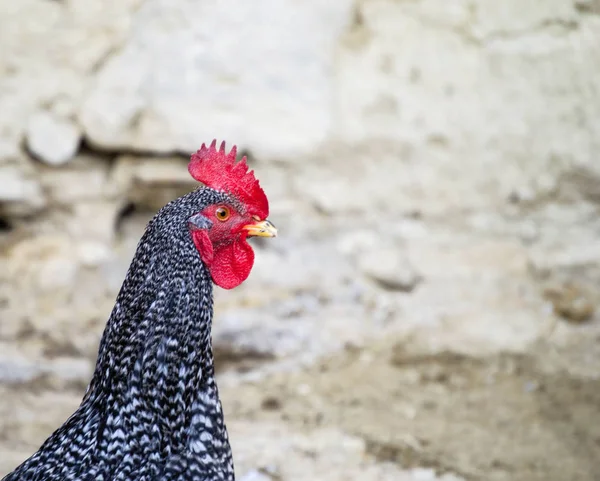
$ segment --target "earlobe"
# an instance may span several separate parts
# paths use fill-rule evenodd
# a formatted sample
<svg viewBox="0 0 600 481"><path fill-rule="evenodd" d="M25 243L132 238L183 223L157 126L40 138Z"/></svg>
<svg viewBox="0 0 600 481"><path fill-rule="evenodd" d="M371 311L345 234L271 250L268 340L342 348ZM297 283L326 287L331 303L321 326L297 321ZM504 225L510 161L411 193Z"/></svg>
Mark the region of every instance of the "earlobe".
<svg viewBox="0 0 600 481"><path fill-rule="evenodd" d="M195 245L200 255L202 260L206 266L210 268L213 262L214 258L214 252L212 243L208 235L207 231L203 229L204 230L192 230L192 238Z"/></svg>
<svg viewBox="0 0 600 481"><path fill-rule="evenodd" d="M214 256L213 246L207 232L212 226L212 222L199 212L188 219L189 225L191 229L192 238L195 245L200 254L202 260L208 268L212 264Z"/></svg>

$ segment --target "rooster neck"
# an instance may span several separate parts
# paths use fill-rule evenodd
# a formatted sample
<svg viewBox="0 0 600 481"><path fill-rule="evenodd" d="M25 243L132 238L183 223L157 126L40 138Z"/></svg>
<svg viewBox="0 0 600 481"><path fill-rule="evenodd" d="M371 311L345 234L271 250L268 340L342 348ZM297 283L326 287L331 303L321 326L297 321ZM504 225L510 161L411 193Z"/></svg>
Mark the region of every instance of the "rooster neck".
<svg viewBox="0 0 600 481"><path fill-rule="evenodd" d="M83 401L75 413L43 443L41 448L2 481L42 479L49 481L63 481L67 479L103 480L120 479L220 479L229 481L234 479L233 462L214 376L211 336L213 306L211 277L193 243L188 227L188 219L212 203L232 201L227 194L206 188L200 188L166 205L149 224L140 242L102 337L94 375Z"/></svg>
<svg viewBox="0 0 600 481"><path fill-rule="evenodd" d="M140 452L142 458L158 456L162 465L183 462L200 464L205 471L222 471L233 476L233 466L227 433L214 375L211 335L213 309L212 280L192 242L185 238L172 238L170 244L161 243L148 251L141 244L119 295L102 339L94 377L85 403L106 417L98 447L101 453L119 446L124 458L134 451Z"/></svg>

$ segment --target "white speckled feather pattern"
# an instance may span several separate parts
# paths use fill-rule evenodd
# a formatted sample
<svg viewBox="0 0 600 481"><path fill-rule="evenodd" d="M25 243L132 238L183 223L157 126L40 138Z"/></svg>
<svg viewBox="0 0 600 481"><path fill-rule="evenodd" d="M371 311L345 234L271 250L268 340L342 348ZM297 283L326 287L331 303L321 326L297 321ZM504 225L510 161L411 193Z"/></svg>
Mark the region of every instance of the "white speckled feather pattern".
<svg viewBox="0 0 600 481"><path fill-rule="evenodd" d="M234 479L233 461L214 375L211 335L213 307L211 277L193 243L187 221L206 206L234 199L208 188L201 188L166 205L149 224L140 242L103 334L93 378L79 409L30 457L3 481L117 481L206 481Z"/></svg>

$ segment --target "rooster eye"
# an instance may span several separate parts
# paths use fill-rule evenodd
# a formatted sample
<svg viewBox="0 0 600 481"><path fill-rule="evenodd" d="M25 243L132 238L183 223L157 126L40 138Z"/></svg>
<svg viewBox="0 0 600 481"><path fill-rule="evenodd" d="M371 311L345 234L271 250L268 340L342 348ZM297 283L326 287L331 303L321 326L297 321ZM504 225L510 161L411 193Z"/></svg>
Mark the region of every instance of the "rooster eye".
<svg viewBox="0 0 600 481"><path fill-rule="evenodd" d="M217 219L221 221L226 221L230 216L230 212L228 208L224 207L219 207L216 211L215 216L216 214Z"/></svg>

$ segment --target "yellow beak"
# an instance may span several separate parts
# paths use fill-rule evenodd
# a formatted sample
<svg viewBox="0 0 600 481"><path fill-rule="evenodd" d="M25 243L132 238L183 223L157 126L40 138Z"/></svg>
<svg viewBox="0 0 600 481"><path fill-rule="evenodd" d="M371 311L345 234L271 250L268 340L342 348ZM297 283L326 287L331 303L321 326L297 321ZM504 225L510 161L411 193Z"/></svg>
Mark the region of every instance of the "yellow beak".
<svg viewBox="0 0 600 481"><path fill-rule="evenodd" d="M277 230L273 224L268 220L261 221L257 221L256 223L248 224L242 228L248 232L248 236L271 237L277 237Z"/></svg>

